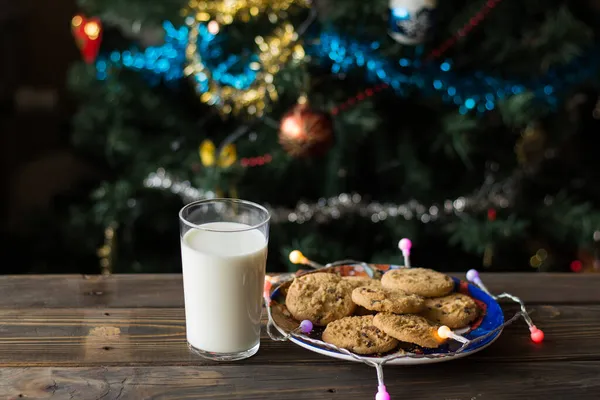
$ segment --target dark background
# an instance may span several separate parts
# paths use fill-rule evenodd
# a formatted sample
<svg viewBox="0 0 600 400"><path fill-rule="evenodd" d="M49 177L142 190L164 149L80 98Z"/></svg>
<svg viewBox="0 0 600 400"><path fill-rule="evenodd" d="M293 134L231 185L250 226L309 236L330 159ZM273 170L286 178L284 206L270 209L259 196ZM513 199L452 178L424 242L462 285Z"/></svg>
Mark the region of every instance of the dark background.
<svg viewBox="0 0 600 400"><path fill-rule="evenodd" d="M69 146L70 134L69 126L74 104L70 101L65 82L69 65L80 58L70 31L70 21L76 10L75 0L60 0L49 2L30 0L19 1L9 0L0 0L0 169L3 173L0 196L2 215L2 260L9 254L15 255L28 252L23 243L14 242L15 233L26 233L33 225L28 223L29 217L52 206L51 200L57 195L66 191L93 174L90 166L74 155ZM3 262L0 272L19 267L19 260Z"/></svg>

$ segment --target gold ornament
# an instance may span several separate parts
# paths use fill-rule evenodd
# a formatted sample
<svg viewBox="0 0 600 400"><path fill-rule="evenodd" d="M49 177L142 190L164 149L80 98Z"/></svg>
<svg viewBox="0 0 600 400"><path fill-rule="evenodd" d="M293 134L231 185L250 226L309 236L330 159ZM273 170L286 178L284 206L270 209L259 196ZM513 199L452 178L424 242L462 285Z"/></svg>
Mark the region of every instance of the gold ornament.
<svg viewBox="0 0 600 400"><path fill-rule="evenodd" d="M230 168L237 160L237 151L234 143L230 143L223 147L220 152L217 160L216 152L216 148L214 144L210 139L205 139L199 147L199 154L203 166L208 167L217 166L221 168Z"/></svg>
<svg viewBox="0 0 600 400"><path fill-rule="evenodd" d="M543 160L546 141L545 133L541 127L537 124L530 124L523 132L520 139L517 142L515 146L515 151L519 164L526 166L532 166L536 165Z"/></svg>
<svg viewBox="0 0 600 400"><path fill-rule="evenodd" d="M250 63L250 68L256 71L256 77L250 86L244 89L236 89L230 86L223 86L213 79L210 69L206 67L198 50L199 24L206 24L210 33L215 34L219 32L221 25L229 25L235 20L248 21L265 11L269 11L269 20L273 23L278 21L277 14L285 11L293 5L308 7L310 3L306 0L282 0L268 1L264 0L220 1L204 1L190 0L188 7L182 13L190 27L188 45L186 49L187 67L183 70L186 76L202 76L204 81L208 81L208 90L200 95L200 101L218 107L222 114L238 114L244 112L250 115L262 116L267 108L267 101L277 101L278 95L272 79L290 59L302 61L305 55L303 47L298 43L298 36L291 24L285 23L275 28L273 34L267 37L257 36L255 42L258 48L258 62Z"/></svg>
<svg viewBox="0 0 600 400"><path fill-rule="evenodd" d="M284 150L289 154L294 157L318 156L327 152L334 142L332 121L330 115L326 113L311 109L307 102L303 102L293 107L289 112L285 114L281 120L279 135L279 142Z"/></svg>

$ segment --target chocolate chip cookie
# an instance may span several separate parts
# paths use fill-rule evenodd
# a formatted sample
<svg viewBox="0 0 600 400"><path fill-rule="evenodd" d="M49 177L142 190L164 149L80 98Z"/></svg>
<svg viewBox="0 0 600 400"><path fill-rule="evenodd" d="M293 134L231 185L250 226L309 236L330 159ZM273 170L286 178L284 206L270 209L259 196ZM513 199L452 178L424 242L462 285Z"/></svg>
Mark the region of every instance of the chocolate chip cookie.
<svg viewBox="0 0 600 400"><path fill-rule="evenodd" d="M384 353L392 350L398 346L399 342L385 333L377 327L373 325L374 316L354 316L340 319L329 324L324 331L322 335L322 340L341 348L344 348L355 353L364 355L369 354Z"/></svg>
<svg viewBox="0 0 600 400"><path fill-rule="evenodd" d="M286 306L296 320L301 321L306 319L318 326L325 326L329 323L352 314L356 307L351 297L352 288L342 278L334 274L320 272L308 274L295 278L288 290L286 298Z"/></svg>
<svg viewBox="0 0 600 400"><path fill-rule="evenodd" d="M430 269L420 268L405 268L387 271L383 276L381 282L383 287L391 289L400 289L410 294L414 294L426 297L439 297L450 293L454 288L454 281L449 276Z"/></svg>
<svg viewBox="0 0 600 400"><path fill-rule="evenodd" d="M466 326L478 317L479 310L474 300L469 296L459 293L453 293L443 297L427 299L425 302L425 309L419 314L434 322L447 326L452 329L458 329Z"/></svg>
<svg viewBox="0 0 600 400"><path fill-rule="evenodd" d="M437 326L423 317L416 315L398 315L390 313L378 313L373 320L373 324L384 332L398 340L404 342L412 343L427 348L436 348L443 342L437 335Z"/></svg>
<svg viewBox="0 0 600 400"><path fill-rule="evenodd" d="M425 305L425 301L423 297L417 295L409 294L400 290L388 289L381 287L371 287L367 286L354 289L352 293L352 300L358 305L370 310L384 312L389 312L397 314L408 314L417 313L423 310Z"/></svg>

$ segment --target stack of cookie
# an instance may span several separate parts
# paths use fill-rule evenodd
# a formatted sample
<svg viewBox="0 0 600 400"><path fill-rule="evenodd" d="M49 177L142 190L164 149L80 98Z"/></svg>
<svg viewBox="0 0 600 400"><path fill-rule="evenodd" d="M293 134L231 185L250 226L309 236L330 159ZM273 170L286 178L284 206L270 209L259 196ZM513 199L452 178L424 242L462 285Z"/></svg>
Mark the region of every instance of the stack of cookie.
<svg viewBox="0 0 600 400"><path fill-rule="evenodd" d="M384 274L381 281L364 277L341 277L333 273L319 272L304 275L295 279L289 287L286 298L286 306L296 320L310 320L314 325L325 327L321 340L362 355L391 352L404 342L427 348L436 348L444 342L437 334L437 328L442 324L454 329L466 327L478 317L479 310L474 300L468 296L454 292L454 282L449 276L429 269L419 268L389 270Z"/></svg>

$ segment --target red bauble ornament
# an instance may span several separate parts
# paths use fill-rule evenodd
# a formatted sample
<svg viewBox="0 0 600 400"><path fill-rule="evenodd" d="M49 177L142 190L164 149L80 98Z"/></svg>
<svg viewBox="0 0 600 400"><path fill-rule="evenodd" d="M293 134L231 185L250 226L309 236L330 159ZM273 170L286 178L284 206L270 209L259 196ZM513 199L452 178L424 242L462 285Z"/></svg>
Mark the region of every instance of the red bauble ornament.
<svg viewBox="0 0 600 400"><path fill-rule="evenodd" d="M284 150L290 155L294 157L298 157L319 156L325 154L333 144L334 140L333 133L333 126L331 116L327 113L310 108L308 104L302 103L295 106L281 118L279 137L279 142Z"/></svg>
<svg viewBox="0 0 600 400"><path fill-rule="evenodd" d="M88 18L82 15L77 15L72 18L71 25L72 34L85 62L89 64L93 63L96 59L99 51L102 38L102 25L100 19L94 17L92 18Z"/></svg>

